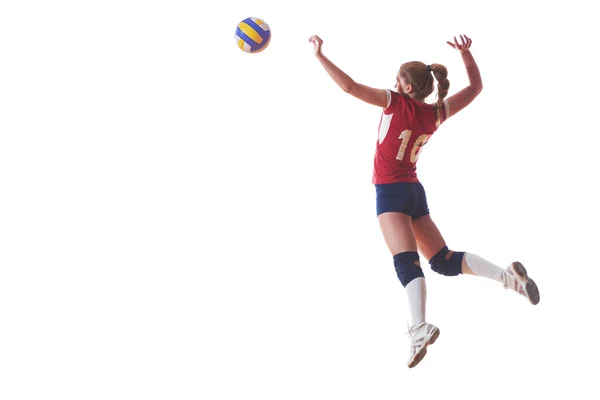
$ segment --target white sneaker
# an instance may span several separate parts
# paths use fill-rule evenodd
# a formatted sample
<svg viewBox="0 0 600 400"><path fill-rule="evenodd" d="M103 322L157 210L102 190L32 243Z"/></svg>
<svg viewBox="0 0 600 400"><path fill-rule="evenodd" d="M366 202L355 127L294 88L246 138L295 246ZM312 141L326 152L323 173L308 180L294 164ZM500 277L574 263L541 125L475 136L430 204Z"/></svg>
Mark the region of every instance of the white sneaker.
<svg viewBox="0 0 600 400"><path fill-rule="evenodd" d="M427 347L435 342L440 333L440 329L430 323L422 322L417 325L413 325L408 331L408 335L411 339L411 344L408 362L408 367L412 368L418 364L423 359L427 352Z"/></svg>
<svg viewBox="0 0 600 400"><path fill-rule="evenodd" d="M503 283L505 288L512 289L525 297L534 305L538 304L540 300L540 296L538 288L536 284L532 279L528 277L525 267L519 262L513 262L504 272L502 276Z"/></svg>

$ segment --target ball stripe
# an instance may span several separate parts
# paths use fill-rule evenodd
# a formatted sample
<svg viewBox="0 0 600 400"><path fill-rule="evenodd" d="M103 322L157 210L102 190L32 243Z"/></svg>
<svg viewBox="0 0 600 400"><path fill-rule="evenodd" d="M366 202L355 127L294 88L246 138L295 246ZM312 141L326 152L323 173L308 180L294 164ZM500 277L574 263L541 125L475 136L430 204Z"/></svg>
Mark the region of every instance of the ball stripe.
<svg viewBox="0 0 600 400"><path fill-rule="evenodd" d="M248 37L254 41L256 43L261 44L263 40L259 33L252 27L245 22L241 22L239 25L239 29Z"/></svg>
<svg viewBox="0 0 600 400"><path fill-rule="evenodd" d="M258 53L262 51L267 47L269 43L271 38L270 39L270 35L269 37L265 43L265 44L262 45L260 49L256 50L251 51L254 53Z"/></svg>
<svg viewBox="0 0 600 400"><path fill-rule="evenodd" d="M256 18L249 18L255 23L256 23L259 27L265 31L269 30L269 26L265 22L260 19Z"/></svg>
<svg viewBox="0 0 600 400"><path fill-rule="evenodd" d="M237 43L239 48L244 51L246 52L250 52L251 51L251 47L246 43L245 43L243 39L242 39L237 35L236 34Z"/></svg>
<svg viewBox="0 0 600 400"><path fill-rule="evenodd" d="M248 19L243 22L245 22L252 27L258 32L262 30L263 32L267 32L269 29L269 25L268 25L263 21L257 18L248 18ZM260 21L260 24L257 22L256 21Z"/></svg>
<svg viewBox="0 0 600 400"><path fill-rule="evenodd" d="M263 33L263 37L265 33L270 35L269 29L268 25L261 20L259 20L254 18L250 18L244 21L245 22L257 32ZM261 24L259 24L254 20L257 20L261 22Z"/></svg>
<svg viewBox="0 0 600 400"><path fill-rule="evenodd" d="M260 47L260 45L254 42L251 38L246 35L240 30L237 31L237 35L249 48L253 48Z"/></svg>

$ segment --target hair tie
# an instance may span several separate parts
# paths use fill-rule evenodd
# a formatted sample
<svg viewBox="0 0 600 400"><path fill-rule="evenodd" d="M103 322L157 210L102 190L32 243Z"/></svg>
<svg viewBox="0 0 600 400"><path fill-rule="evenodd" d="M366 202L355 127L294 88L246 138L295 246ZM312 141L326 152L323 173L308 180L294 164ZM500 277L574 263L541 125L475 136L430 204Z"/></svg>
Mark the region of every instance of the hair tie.
<svg viewBox="0 0 600 400"><path fill-rule="evenodd" d="M428 71L428 72L432 72L431 66L429 65L426 66L426 67Z"/></svg>

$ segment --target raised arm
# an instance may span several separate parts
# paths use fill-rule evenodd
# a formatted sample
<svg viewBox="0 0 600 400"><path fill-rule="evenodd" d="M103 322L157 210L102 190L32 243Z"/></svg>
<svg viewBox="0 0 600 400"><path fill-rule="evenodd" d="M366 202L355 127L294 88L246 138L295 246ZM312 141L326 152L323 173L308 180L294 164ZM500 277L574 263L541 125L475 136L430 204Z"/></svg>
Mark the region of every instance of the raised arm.
<svg viewBox="0 0 600 400"><path fill-rule="evenodd" d="M376 89L357 83L353 79L340 69L322 54L321 48L323 41L316 35L309 38L309 42L313 43L315 55L329 75L343 91L361 100L370 104L385 108L388 106L388 95L385 89Z"/></svg>
<svg viewBox="0 0 600 400"><path fill-rule="evenodd" d="M459 51L461 55L466 68L467 74L469 81L469 85L457 93L449 97L447 100L450 113L446 116L449 117L459 112L474 100L478 96L482 89L482 81L478 67L470 51L472 40L465 35L460 35L461 39L461 45L458 42L455 36L454 39L454 43L447 41L448 44Z"/></svg>

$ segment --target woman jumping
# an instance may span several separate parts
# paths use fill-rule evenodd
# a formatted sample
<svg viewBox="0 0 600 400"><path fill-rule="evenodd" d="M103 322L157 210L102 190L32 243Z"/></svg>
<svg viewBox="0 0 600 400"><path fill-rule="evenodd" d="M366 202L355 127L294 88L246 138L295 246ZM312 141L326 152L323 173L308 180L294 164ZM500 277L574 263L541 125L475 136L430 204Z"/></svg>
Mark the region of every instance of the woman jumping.
<svg viewBox="0 0 600 400"><path fill-rule="evenodd" d="M312 36L309 40L314 46L314 54L331 78L347 93L365 102L383 108L376 147L372 182L375 186L377 217L386 243L392 255L398 278L406 290L411 318L409 333L411 340L408 367L412 368L423 359L429 345L434 343L440 333L439 328L425 321L426 309L426 286L423 271L420 265L418 250L428 260L432 270L446 276L470 274L495 280L527 298L534 305L539 303L540 297L537 286L520 262L513 262L505 270L474 254L449 250L441 234L429 214L425 191L417 176L416 165L421 150L441 124L471 103L483 89L479 70L470 51L472 40L466 36L460 35L461 43L456 38L448 44L460 52L465 65L469 81L468 86L446 99L449 88L446 68L440 64L427 64L417 61L408 62L401 65L396 78L395 91L371 88L356 82L322 54L322 40L317 36ZM434 90L434 80L437 81L437 100L435 104L428 104L424 101Z"/></svg>

